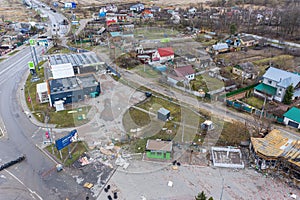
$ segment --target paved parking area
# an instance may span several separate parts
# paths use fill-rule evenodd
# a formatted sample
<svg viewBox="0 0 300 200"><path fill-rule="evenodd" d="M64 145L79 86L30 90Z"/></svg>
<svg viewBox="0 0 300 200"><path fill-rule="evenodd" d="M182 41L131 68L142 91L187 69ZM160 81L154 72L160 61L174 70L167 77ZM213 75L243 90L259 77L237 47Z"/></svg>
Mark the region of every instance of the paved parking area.
<svg viewBox="0 0 300 200"><path fill-rule="evenodd" d="M118 191L118 199L127 200L138 200L144 197L148 200L193 200L195 195L199 192L204 191L209 196L211 196L215 199L237 199L241 200L264 199L290 199L290 192L300 196L300 191L291 187L279 180L270 177L266 177L252 169L235 170L233 169L207 167L187 166L180 166L178 170L173 170L170 165L155 163L151 163L140 161L133 161L126 171L118 169L114 175L108 183L112 186L112 190ZM109 193L102 192L97 200L106 200ZM173 187L168 187L168 181L173 181Z"/></svg>
<svg viewBox="0 0 300 200"><path fill-rule="evenodd" d="M138 91L120 83L112 79L110 75L105 74L101 75L100 74L101 88L102 91L99 97L92 99L87 100L86 104L93 105L95 109L94 110L92 121L85 125L78 128L78 133L79 131L81 137L87 142L88 146L92 148L96 146L102 145L108 142L112 139L120 138L127 134L122 124L122 119L124 114L129 107L143 100L145 97L144 93Z"/></svg>

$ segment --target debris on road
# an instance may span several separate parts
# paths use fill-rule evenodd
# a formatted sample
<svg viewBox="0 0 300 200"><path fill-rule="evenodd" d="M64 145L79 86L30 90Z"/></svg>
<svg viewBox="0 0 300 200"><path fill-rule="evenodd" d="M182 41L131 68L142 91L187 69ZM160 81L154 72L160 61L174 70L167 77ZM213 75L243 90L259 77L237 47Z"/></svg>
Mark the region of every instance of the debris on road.
<svg viewBox="0 0 300 200"><path fill-rule="evenodd" d="M86 182L83 187L90 189L94 186L94 184Z"/></svg>

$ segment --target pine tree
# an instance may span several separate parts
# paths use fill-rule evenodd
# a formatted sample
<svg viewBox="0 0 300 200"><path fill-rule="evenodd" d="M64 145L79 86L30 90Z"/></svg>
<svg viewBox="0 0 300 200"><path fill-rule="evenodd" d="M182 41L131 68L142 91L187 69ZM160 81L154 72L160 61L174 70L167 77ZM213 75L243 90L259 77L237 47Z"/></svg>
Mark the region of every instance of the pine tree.
<svg viewBox="0 0 300 200"><path fill-rule="evenodd" d="M195 198L195 200L207 200L207 198L203 190L200 194L199 192L198 194Z"/></svg>
<svg viewBox="0 0 300 200"><path fill-rule="evenodd" d="M294 89L293 85L291 85L287 87L283 100L283 103L287 105L291 104L292 102L292 98L294 93Z"/></svg>

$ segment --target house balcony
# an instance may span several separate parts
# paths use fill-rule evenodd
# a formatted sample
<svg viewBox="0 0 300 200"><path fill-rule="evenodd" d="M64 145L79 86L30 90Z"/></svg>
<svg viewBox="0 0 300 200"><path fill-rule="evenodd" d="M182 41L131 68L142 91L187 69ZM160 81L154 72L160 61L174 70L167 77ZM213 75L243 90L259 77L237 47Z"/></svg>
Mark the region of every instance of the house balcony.
<svg viewBox="0 0 300 200"><path fill-rule="evenodd" d="M255 94L261 97L265 98L265 97L269 100L273 100L273 99L276 94L276 90L277 90L276 88L269 85L263 84L265 83L261 83L255 87L254 90L254 94Z"/></svg>

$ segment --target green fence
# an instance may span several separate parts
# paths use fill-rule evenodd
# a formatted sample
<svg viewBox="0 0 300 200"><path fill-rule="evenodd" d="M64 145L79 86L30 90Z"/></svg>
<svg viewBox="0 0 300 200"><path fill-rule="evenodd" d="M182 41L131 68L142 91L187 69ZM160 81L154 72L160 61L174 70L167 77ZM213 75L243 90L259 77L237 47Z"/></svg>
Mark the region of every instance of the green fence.
<svg viewBox="0 0 300 200"><path fill-rule="evenodd" d="M254 114L258 116L261 116L267 119L271 119L279 123L283 123L283 118L282 118L271 113L269 113L265 111L264 110L263 114L261 110L247 105L242 103L243 102L238 102L234 101L226 100L226 105L234 108L238 110L241 110L249 113Z"/></svg>
<svg viewBox="0 0 300 200"><path fill-rule="evenodd" d="M237 90L227 93L225 96L228 97L241 93L251 89L258 85L258 83L255 84L250 86L244 87L246 88L241 88Z"/></svg>

